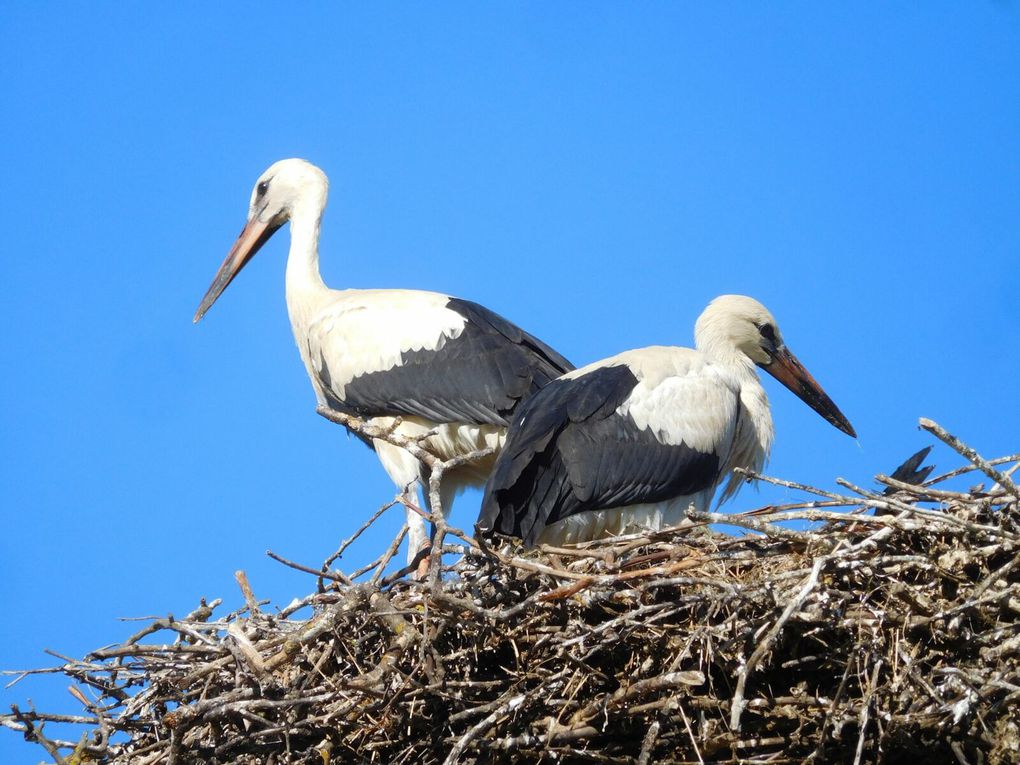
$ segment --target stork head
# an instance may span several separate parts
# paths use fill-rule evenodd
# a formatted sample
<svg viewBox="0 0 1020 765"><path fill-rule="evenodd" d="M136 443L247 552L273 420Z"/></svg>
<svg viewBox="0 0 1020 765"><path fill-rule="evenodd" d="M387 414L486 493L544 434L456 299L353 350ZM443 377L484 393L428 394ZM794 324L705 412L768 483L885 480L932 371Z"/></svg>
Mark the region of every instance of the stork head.
<svg viewBox="0 0 1020 765"><path fill-rule="evenodd" d="M194 321L198 322L240 271L282 225L293 218L310 216L317 220L325 206L328 194L328 179L321 169L302 159L285 159L275 163L260 176L252 191L246 224L221 266L195 314Z"/></svg>
<svg viewBox="0 0 1020 765"><path fill-rule="evenodd" d="M744 356L782 383L837 429L853 437L857 435L848 420L816 381L787 347L772 314L760 303L752 298L738 295L725 295L714 299L698 319L695 330L696 344L699 349L714 355L731 356L735 352Z"/></svg>

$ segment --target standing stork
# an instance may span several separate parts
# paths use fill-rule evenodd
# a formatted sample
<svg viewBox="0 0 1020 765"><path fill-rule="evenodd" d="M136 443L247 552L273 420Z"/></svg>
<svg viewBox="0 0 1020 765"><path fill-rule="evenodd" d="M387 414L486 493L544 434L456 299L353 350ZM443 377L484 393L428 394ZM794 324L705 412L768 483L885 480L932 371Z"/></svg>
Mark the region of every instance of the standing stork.
<svg viewBox="0 0 1020 765"><path fill-rule="evenodd" d="M545 387L518 409L486 487L479 524L480 529L521 537L527 545L579 542L641 528L660 529L678 524L689 509L707 510L718 485L729 475L723 501L740 487L740 477L731 473L736 466L759 471L766 461L774 435L768 399L755 371L756 365L771 374L839 430L856 437L851 424L785 345L771 313L755 299L729 294L713 300L695 323L696 349L655 346L625 352L568 373Z"/></svg>
<svg viewBox="0 0 1020 765"><path fill-rule="evenodd" d="M328 197L328 179L320 169L300 158L278 161L262 174L252 192L247 222L213 280L193 319L197 323L258 249L288 220L291 225L291 243L286 269L286 302L295 340L320 405L366 419L371 425L392 429L395 434L414 439L434 431L421 445L442 460L502 445L508 421L521 401L574 366L550 347L481 305L432 292L394 289L336 290L326 288L318 269L318 242L321 219ZM428 468L405 450L379 439L365 439L407 502L412 503L419 486L427 486ZM466 485L483 485L495 457L446 472L441 487L442 510L448 512L453 496ZM429 543L423 518L408 508L409 562Z"/></svg>

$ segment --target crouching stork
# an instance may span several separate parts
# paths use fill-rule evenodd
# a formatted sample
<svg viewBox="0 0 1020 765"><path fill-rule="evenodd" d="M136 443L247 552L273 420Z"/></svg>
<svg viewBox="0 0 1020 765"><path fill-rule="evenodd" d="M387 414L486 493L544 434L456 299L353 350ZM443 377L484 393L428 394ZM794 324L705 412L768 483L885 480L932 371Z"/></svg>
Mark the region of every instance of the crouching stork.
<svg viewBox="0 0 1020 765"><path fill-rule="evenodd" d="M286 269L286 303L296 343L320 405L366 419L368 423L412 440L433 431L420 445L443 461L502 444L508 422L520 402L574 366L546 344L481 305L432 292L408 290L334 290L326 287L318 269L318 237L328 193L328 178L318 167L297 158L275 163L256 181L245 226L220 268L193 318L197 323L244 266L282 225L291 222L291 243ZM427 485L427 467L407 451L380 439L364 439L375 451L383 467L408 502L414 503L418 487ZM494 457L462 466L444 474L441 491L442 509L448 513L453 496L466 486L484 484ZM429 544L423 518L408 508L409 562Z"/></svg>
<svg viewBox="0 0 1020 765"><path fill-rule="evenodd" d="M678 524L690 508L706 511L720 482L730 477L721 499L729 498L742 483L732 470L737 467L759 470L767 459L774 435L768 400L754 367L770 373L840 431L855 437L851 424L787 347L770 312L752 298L728 294L714 299L695 323L696 350L676 347L651 347L628 351L567 373L538 392L518 409L485 489L478 529L521 537L527 545L575 543L641 529L657 530Z"/></svg>

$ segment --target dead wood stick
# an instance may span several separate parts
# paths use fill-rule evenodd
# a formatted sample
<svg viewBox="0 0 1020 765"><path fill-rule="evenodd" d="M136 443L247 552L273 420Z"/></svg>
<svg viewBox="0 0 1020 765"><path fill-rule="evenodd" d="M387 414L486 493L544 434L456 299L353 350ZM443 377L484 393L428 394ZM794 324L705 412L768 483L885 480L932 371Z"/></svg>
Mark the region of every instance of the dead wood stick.
<svg viewBox="0 0 1020 765"><path fill-rule="evenodd" d="M457 741L451 749L443 765L454 765L458 762L460 757L470 744L474 740L482 733L492 727L506 713L511 712L523 703L527 697L527 694L521 694L512 697L496 707L492 712L465 732Z"/></svg>
<svg viewBox="0 0 1020 765"><path fill-rule="evenodd" d="M979 470L972 462L947 472L930 478L920 485L926 488L946 481L955 477ZM995 466L1011 462L1016 463L1005 473L1012 474L1020 465L1020 454L1014 454L986 461L990 465Z"/></svg>
<svg viewBox="0 0 1020 765"><path fill-rule="evenodd" d="M256 615L260 613L259 605L255 597L249 581L246 574L242 569L235 572L235 578L241 590L249 611L250 615Z"/></svg>
<svg viewBox="0 0 1020 765"><path fill-rule="evenodd" d="M217 645L192 645L172 643L173 644L139 644L115 646L93 652L90 656L102 659L108 659L118 657L143 656L165 656L195 654L222 653L224 649Z"/></svg>
<svg viewBox="0 0 1020 765"><path fill-rule="evenodd" d="M637 760L637 765L648 765L651 754L659 735L660 727L660 722L657 720L652 722L645 734Z"/></svg>
<svg viewBox="0 0 1020 765"><path fill-rule="evenodd" d="M961 492L942 490L916 484L912 484L897 480L883 474L877 474L874 479L879 483L903 492L909 493L915 497L915 501L927 501L931 498L943 500L969 500L971 495Z"/></svg>
<svg viewBox="0 0 1020 765"><path fill-rule="evenodd" d="M442 506L441 493L441 486L445 473L449 470L478 461L494 454L496 450L492 447L473 451L444 461L437 461L430 469L428 493L433 526L432 547L434 551L430 560L428 575L430 588L434 591L438 585L442 563L442 549L445 538L450 529L446 521L447 509Z"/></svg>
<svg viewBox="0 0 1020 765"><path fill-rule="evenodd" d="M944 526L955 526L971 534L990 539L1007 539L1020 542L1020 536L996 525L976 523L956 514L934 511L901 502L894 497L882 495L866 490L840 478L836 482L860 493L867 500L867 504L885 508L893 512L905 513L913 519L920 519ZM893 518L893 523L888 523L888 516L868 517L868 522L903 528L903 518ZM942 533L949 533L948 528Z"/></svg>
<svg viewBox="0 0 1020 765"><path fill-rule="evenodd" d="M235 642L236 648L256 674L261 677L265 675L266 671L265 664L259 652L251 640L244 632L243 628L239 622L232 622L227 629L227 633Z"/></svg>
<svg viewBox="0 0 1020 765"><path fill-rule="evenodd" d="M20 717L27 721L38 722L66 723L84 725L99 725L99 718L95 716L61 714L41 713L33 710L29 712L20 711ZM24 724L20 724L14 721L11 715L1 715L0 720L0 725L23 734L27 730Z"/></svg>
<svg viewBox="0 0 1020 765"><path fill-rule="evenodd" d="M699 765L704 765L704 760L697 742L697 738L695 735L687 715L684 710L683 705L678 704L677 708L680 713L686 731L692 746L693 751L698 761Z"/></svg>
<svg viewBox="0 0 1020 765"><path fill-rule="evenodd" d="M738 674L738 678L731 705L730 729L738 733L741 729L741 717L746 705L744 695L748 676L775 641L785 625L795 612L799 610L817 585L821 570L827 561L827 557L818 557L815 562L810 574L798 594L788 605L757 646Z"/></svg>
<svg viewBox="0 0 1020 765"><path fill-rule="evenodd" d="M584 725L602 711L610 709L647 694L681 687L702 685L705 681L705 675L698 671L676 671L636 681L606 696L597 697L572 715L570 729L575 729Z"/></svg>
<svg viewBox="0 0 1020 765"><path fill-rule="evenodd" d="M945 430L935 422L926 418L919 418L919 426L934 435L967 459L990 478L1018 499L1020 499L1020 489L1010 477L997 470L976 451Z"/></svg>
<svg viewBox="0 0 1020 765"><path fill-rule="evenodd" d="M545 734L537 735L530 733L526 733L515 736L510 736L490 742L489 747L507 751L515 751L533 748L543 752L553 745L587 739L598 735L599 731L591 726L584 726L579 728L559 728ZM594 753L588 752L589 757Z"/></svg>
<svg viewBox="0 0 1020 765"><path fill-rule="evenodd" d="M804 532L798 532L746 516L702 511L692 509L688 511L688 518L710 524L722 524L744 528L772 537L795 541L805 545L818 540L817 536Z"/></svg>
<svg viewBox="0 0 1020 765"><path fill-rule="evenodd" d="M323 563L321 569L322 572L328 572L329 568L336 560L340 559L349 546L356 540L384 514L389 509L400 503L400 496L388 503L383 505L349 537L344 540L335 552L328 557ZM320 592L323 590L321 581L316 584ZM349 578L346 583L350 583Z"/></svg>
<svg viewBox="0 0 1020 765"><path fill-rule="evenodd" d="M285 558L275 553L271 550L266 550L266 555L272 559L298 571L318 576L321 584L321 579L328 579L348 585L354 584L344 573L337 571L335 572L326 570L325 563L322 569L316 569L308 567Z"/></svg>
<svg viewBox="0 0 1020 765"><path fill-rule="evenodd" d="M970 594L972 599L980 598L988 588L992 586L995 582L1005 577L1020 564L1020 556L1014 556L1001 566L983 579L974 589ZM1009 552L1000 545L999 549L1004 552Z"/></svg>
<svg viewBox="0 0 1020 765"><path fill-rule="evenodd" d="M376 568L368 584L375 587L379 582L386 568L390 562L396 555L402 542L407 535L409 530L407 524L405 523L394 538L384 553L372 565Z"/></svg>
<svg viewBox="0 0 1020 765"><path fill-rule="evenodd" d="M66 765L66 762L59 752L60 743L51 740L44 736L42 732L42 726L37 726L30 720L24 717L17 705L12 705L11 708L14 715L25 727L25 736L27 740L31 740L36 742L43 746L53 759L56 765Z"/></svg>
<svg viewBox="0 0 1020 765"><path fill-rule="evenodd" d="M864 743L866 739L867 726L869 718L871 704L876 691L878 675L884 660L880 658L875 663L872 669L869 686L864 699L861 705L861 709L858 720L859 734L855 752L854 765L860 765Z"/></svg>
<svg viewBox="0 0 1020 765"><path fill-rule="evenodd" d="M760 481L787 488L795 489L807 493L825 497L834 500L841 500L846 498L838 494L805 484L800 483L765 475L749 469L741 468L735 468L733 472L744 476L749 480Z"/></svg>
<svg viewBox="0 0 1020 765"><path fill-rule="evenodd" d="M369 597L369 604L373 610L375 616L396 638L389 646L375 668L351 680L350 685L357 688L378 689L389 675L396 669L396 665L405 650L421 641L421 633L415 628L395 609L386 594L377 591Z"/></svg>
<svg viewBox="0 0 1020 765"><path fill-rule="evenodd" d="M404 449L430 468L440 461L434 455L419 444L417 439L408 438L395 433L392 428L384 428L372 425L357 417L336 411L320 404L316 409L317 414L330 421L343 426L367 438L381 440Z"/></svg>

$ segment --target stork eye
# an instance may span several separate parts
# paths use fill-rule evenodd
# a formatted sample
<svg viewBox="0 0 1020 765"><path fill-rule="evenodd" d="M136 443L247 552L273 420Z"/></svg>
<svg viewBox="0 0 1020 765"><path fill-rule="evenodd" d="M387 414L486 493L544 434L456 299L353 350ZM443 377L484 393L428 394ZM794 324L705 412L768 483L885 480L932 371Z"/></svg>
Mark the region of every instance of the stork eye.
<svg viewBox="0 0 1020 765"><path fill-rule="evenodd" d="M268 181L264 181L259 183L257 187L257 197L261 197L265 195L268 189L269 183Z"/></svg>
<svg viewBox="0 0 1020 765"><path fill-rule="evenodd" d="M770 343L773 348L777 345L777 339L775 329L773 325L767 323L759 326L759 331L762 337Z"/></svg>

